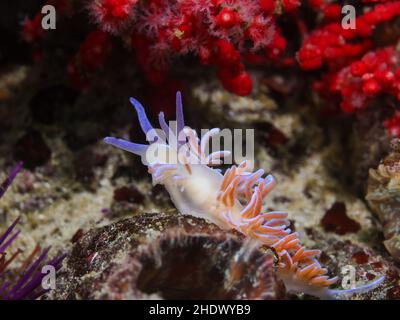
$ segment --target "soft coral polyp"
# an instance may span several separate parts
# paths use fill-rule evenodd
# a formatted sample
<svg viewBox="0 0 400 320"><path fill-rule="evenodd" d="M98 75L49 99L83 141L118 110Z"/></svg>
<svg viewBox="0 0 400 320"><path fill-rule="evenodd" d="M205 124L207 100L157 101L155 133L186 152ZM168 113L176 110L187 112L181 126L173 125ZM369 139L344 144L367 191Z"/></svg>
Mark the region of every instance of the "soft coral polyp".
<svg viewBox="0 0 400 320"><path fill-rule="evenodd" d="M380 98L387 97L396 103L400 100L400 60L399 50L396 49L398 38L391 30L390 23L400 16L400 1L378 1L368 0L359 5L364 9L357 8L356 29L346 29L341 26L340 5L322 0L320 8L324 13L324 19L321 25L314 29L304 39L297 56L300 67L305 71L321 69L322 80L315 81L313 88L330 101L339 101L341 110L347 113L352 113L370 106L372 101L388 101ZM396 136L400 134L400 122L397 112L392 118L386 121L385 125L391 134ZM392 33L392 38L374 36L379 32L385 31Z"/></svg>
<svg viewBox="0 0 400 320"><path fill-rule="evenodd" d="M90 1L88 7L91 14L100 26L106 31L116 34L127 27L132 20L134 16L133 9L138 0L97 0L95 1Z"/></svg>
<svg viewBox="0 0 400 320"><path fill-rule="evenodd" d="M341 106L343 111L351 113L364 108L368 107L368 103L379 94L386 94L398 101L400 100L400 56L395 47L390 46L385 48L365 54L361 59L354 62L348 66L336 72L326 75L320 84L320 91L326 90L334 95L339 95L342 101Z"/></svg>

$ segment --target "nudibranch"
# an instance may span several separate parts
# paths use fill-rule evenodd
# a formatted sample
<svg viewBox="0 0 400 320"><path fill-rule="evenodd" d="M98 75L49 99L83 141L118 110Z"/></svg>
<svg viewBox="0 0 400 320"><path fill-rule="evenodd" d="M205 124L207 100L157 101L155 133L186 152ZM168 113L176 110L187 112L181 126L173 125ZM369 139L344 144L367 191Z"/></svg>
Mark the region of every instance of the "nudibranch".
<svg viewBox="0 0 400 320"><path fill-rule="evenodd" d="M278 256L277 271L279 278L282 279L288 291L310 294L322 298L334 298L370 290L381 284L385 277L380 277L372 282L358 288L342 290L328 288L339 279L327 276L328 270L321 266L317 258L321 251L307 249L302 245L297 232L292 232L289 228L290 223L285 212L277 211L262 212L263 201L276 184L274 177L270 174L265 177L262 169L252 172L249 163L245 161L226 170L224 174L213 167L222 163L222 159L231 153L227 151L217 151L206 155L206 148L212 136L216 135L221 131L217 128L211 129L199 139L195 130L185 126L180 92L176 93L176 121L167 125L163 112L159 114L160 129L154 129L150 123L143 107L135 98L129 99L136 111L140 125L147 138L149 145L138 144L113 137L105 137L104 142L140 156L144 164L148 166L148 171L152 176L154 184L161 184L165 186L174 204L181 213L204 218L216 224L223 229L235 229L247 237L258 239L260 243L273 249Z"/></svg>

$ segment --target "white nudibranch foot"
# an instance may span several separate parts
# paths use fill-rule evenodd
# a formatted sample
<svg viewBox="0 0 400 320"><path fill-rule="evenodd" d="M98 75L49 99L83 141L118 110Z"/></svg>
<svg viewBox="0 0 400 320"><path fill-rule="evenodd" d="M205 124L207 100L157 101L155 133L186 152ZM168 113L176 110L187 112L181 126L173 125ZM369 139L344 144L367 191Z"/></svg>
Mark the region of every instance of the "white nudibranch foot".
<svg viewBox="0 0 400 320"><path fill-rule="evenodd" d="M220 150L207 154L207 146L211 138L221 131L217 128L210 130L200 139L195 130L185 126L180 92L176 93L176 125L174 129L166 123L163 112L159 116L160 129L155 130L150 123L141 104L135 98L130 100L136 110L141 128L150 142L149 146L111 137L104 138L105 142L123 150L139 155L147 166L155 184L161 184L165 186L178 210L182 213L204 218L224 229L235 229L244 235L272 248L278 256L277 273L284 283L288 291L307 293L325 299L345 297L352 294L372 290L382 283L383 277L358 288L346 290L329 289L339 278L329 277L327 269L321 266L317 259L321 252L317 250L310 250L302 246L298 233L289 230L290 223L285 212L277 211L262 212L263 201L277 183L272 175L264 177L265 171L260 169L252 173L246 161L227 169L223 176L220 170L211 167L221 164L223 158L230 155L229 151Z"/></svg>

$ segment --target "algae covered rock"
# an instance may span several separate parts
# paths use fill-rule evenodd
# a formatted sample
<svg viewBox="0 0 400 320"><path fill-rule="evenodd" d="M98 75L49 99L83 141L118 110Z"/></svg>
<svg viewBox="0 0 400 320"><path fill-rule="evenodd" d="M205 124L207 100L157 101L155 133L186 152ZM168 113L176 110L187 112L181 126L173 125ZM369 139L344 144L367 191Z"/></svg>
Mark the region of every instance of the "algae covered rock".
<svg viewBox="0 0 400 320"><path fill-rule="evenodd" d="M397 259L400 259L400 139L394 139L391 144L392 152L386 156L376 169L369 169L368 188L366 198L371 208L378 216L383 226L383 230L385 239L384 244L390 254Z"/></svg>
<svg viewBox="0 0 400 320"><path fill-rule="evenodd" d="M284 296L284 286L275 277L275 255L265 248L260 248L252 242L247 241L237 233L224 232L215 225L198 218L176 214L162 213L160 214L146 214L122 220L104 227L93 229L75 239L75 243L67 257L65 266L57 281L57 289L54 294L55 299L219 299L277 299Z"/></svg>

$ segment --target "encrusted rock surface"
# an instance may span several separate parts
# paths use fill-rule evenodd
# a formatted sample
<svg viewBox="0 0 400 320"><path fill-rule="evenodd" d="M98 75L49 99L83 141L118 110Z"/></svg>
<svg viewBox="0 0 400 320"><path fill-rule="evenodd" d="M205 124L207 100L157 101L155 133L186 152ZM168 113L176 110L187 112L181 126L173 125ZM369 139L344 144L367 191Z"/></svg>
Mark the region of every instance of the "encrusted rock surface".
<svg viewBox="0 0 400 320"><path fill-rule="evenodd" d="M400 299L398 292L400 285L400 277L398 269L395 262L385 254L382 254L379 247L375 248L365 243L341 239L338 235L332 234L325 234L313 228L306 228L306 241L310 244L322 251L319 261L323 264L334 274L339 275L341 279L337 285L340 288L358 287L382 276L386 277L383 284L371 291L347 297L355 300L365 300ZM373 235L368 235L370 242L378 241Z"/></svg>
<svg viewBox="0 0 400 320"><path fill-rule="evenodd" d="M272 252L256 248L252 242L248 242L236 233L224 232L216 226L201 219L174 213L142 214L136 217L125 219L107 226L90 230L77 238L66 260L64 269L60 273L57 280L57 289L53 294L53 298L60 299L182 299L276 299L284 297L284 288L281 282L276 279L274 269L274 256Z"/></svg>
<svg viewBox="0 0 400 320"><path fill-rule="evenodd" d="M370 168L375 168L384 155L390 150L390 141L391 137L383 125L384 118L389 116L386 112L380 110L385 109L381 106L375 106L375 109L371 108L358 113L346 149L350 157L350 161L346 161L345 166L345 173L350 184L361 196L365 194L367 188L368 172Z"/></svg>
<svg viewBox="0 0 400 320"><path fill-rule="evenodd" d="M392 150L390 154L385 157L376 169L370 168L369 173L368 188L366 198L371 208L377 215L382 224L385 239L384 243L385 247L392 256L400 261L400 140L394 139L391 144Z"/></svg>

